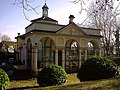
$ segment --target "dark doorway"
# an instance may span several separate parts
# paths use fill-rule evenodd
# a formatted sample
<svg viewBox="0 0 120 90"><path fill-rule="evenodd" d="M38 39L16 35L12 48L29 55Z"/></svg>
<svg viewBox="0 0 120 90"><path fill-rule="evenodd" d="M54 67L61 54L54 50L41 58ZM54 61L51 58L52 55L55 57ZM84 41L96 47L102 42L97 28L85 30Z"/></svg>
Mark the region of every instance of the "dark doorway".
<svg viewBox="0 0 120 90"><path fill-rule="evenodd" d="M62 66L62 51L60 50L58 50L58 65L61 66Z"/></svg>

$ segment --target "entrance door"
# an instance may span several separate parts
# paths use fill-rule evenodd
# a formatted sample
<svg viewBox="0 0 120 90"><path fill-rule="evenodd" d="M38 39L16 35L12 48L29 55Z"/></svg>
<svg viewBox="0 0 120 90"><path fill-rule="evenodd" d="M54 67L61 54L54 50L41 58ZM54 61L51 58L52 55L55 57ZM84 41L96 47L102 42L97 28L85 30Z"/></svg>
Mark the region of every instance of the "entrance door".
<svg viewBox="0 0 120 90"><path fill-rule="evenodd" d="M60 50L58 50L58 65L61 66L62 66L62 51Z"/></svg>

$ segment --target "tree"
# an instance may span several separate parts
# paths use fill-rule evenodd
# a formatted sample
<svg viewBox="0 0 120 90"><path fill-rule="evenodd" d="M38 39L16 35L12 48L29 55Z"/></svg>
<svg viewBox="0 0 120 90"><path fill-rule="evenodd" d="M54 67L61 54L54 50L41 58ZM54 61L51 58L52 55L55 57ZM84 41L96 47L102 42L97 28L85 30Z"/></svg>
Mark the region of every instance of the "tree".
<svg viewBox="0 0 120 90"><path fill-rule="evenodd" d="M1 40L0 45L0 51L4 51L2 52L6 51L7 53L8 49L7 41L11 41L11 39L8 35L2 34L4 35L0 35L0 42Z"/></svg>
<svg viewBox="0 0 120 90"><path fill-rule="evenodd" d="M104 6L107 6L112 7L111 2L118 1L116 2L120 2L119 0L73 0L72 2L76 4L76 3L80 3L80 6L81 10L85 10L87 8L83 7L87 4L89 4L87 3L93 1L97 4L100 4L102 1L102 5L101 3L100 8L104 8Z"/></svg>
<svg viewBox="0 0 120 90"><path fill-rule="evenodd" d="M34 5L30 4L34 2L38 0L14 0L13 5L16 5L21 8L26 19L29 21L29 19L26 14L26 10L27 12L30 11L34 11L37 15L38 13L36 9L40 6L32 6Z"/></svg>
<svg viewBox="0 0 120 90"><path fill-rule="evenodd" d="M2 69L0 67L0 90L6 90L8 85L10 84L10 80L7 73Z"/></svg>
<svg viewBox="0 0 120 90"><path fill-rule="evenodd" d="M4 34L0 37L1 42L2 41L11 41L11 39L8 35Z"/></svg>
<svg viewBox="0 0 120 90"><path fill-rule="evenodd" d="M116 20L120 18L120 13L119 9L120 3L117 3L119 4L115 6L115 2L112 0L111 1L107 0L96 0L96 2L94 2L92 1L87 11L88 19L87 21L86 19L87 27L97 28L102 30L101 33L101 34L103 37L101 40L102 43L101 43L104 50L105 55L109 55L113 53L113 50L116 45L116 41L119 35L116 38L116 30L120 29L119 28L119 22ZM119 52L119 49L118 50Z"/></svg>
<svg viewBox="0 0 120 90"><path fill-rule="evenodd" d="M119 35L120 30L119 32L120 28L119 25L116 31L115 35L116 41L115 39L116 43L116 53L119 57L120 55L120 46L119 48L120 44L119 36L120 34Z"/></svg>

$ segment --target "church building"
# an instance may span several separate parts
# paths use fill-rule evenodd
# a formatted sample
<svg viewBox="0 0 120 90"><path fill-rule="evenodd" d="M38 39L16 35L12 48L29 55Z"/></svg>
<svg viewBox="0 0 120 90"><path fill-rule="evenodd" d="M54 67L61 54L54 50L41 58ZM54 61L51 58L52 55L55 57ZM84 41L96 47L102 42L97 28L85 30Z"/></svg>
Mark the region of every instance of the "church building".
<svg viewBox="0 0 120 90"><path fill-rule="evenodd" d="M100 29L99 29L80 27L73 21L75 17L72 15L68 16L69 18L69 23L66 25L64 25L58 24L58 21L53 19L48 16L48 7L45 2L45 4L42 8L42 16L39 18L30 21L32 23L25 28L26 32L26 33L22 35L18 34L18 35L16 38L17 42L17 46L16 50L18 53L17 58L22 62L28 67L32 70L36 72L47 65L52 64L56 64L61 66L68 72L72 72L77 71L83 62L83 61L87 59L89 54L91 53L90 50L93 51L92 54L97 55L95 54L101 55L100 39L101 37L100 33ZM89 46L92 44L91 49Z"/></svg>

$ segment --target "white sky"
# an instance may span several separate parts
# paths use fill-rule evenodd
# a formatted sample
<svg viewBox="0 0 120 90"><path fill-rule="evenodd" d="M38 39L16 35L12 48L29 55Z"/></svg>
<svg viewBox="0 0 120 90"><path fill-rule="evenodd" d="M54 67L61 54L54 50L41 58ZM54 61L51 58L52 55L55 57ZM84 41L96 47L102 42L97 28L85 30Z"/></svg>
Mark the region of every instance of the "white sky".
<svg viewBox="0 0 120 90"><path fill-rule="evenodd" d="M17 36L17 32L18 33L24 34L25 32L25 27L30 24L30 22L26 20L22 12L22 9L21 8L14 5L12 5L12 4L14 0L0 0L0 33L2 34L6 34L11 37L11 38L14 42L15 39L13 39ZM59 24L63 24L64 25L68 24L69 20L68 18L70 14L74 15L75 17L74 21L77 25L77 23L81 23L86 17L86 13L84 12L81 14L79 14L80 8L80 4L74 4L70 2L72 0L47 0L47 4L49 8L49 14L48 16L52 18L57 20ZM32 3L32 5L37 6L39 5L40 7L36 10L40 13L38 14L33 13L35 12L27 12L27 14L26 14L29 18L31 20L38 18L42 16L42 7L44 4L44 0L34 0L36 1Z"/></svg>

